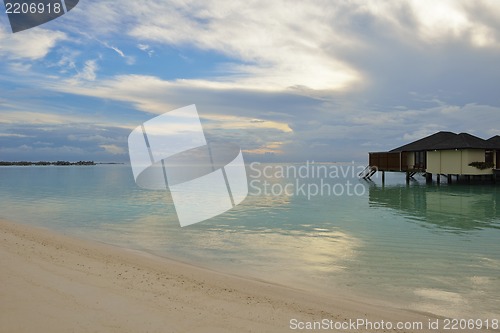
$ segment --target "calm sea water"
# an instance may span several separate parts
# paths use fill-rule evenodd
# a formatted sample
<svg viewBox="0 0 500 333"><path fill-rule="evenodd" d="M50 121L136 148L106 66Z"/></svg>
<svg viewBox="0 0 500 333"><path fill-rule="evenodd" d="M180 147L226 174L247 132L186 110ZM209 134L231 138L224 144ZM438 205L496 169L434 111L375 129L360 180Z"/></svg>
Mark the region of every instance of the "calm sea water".
<svg viewBox="0 0 500 333"><path fill-rule="evenodd" d="M373 182L360 181L352 171L337 178L333 175L282 175L277 165L261 165L250 170L251 194L242 204L218 217L184 228L180 228L168 192L143 190L135 185L128 165L103 165L86 167L0 167L0 218L46 227L77 236L175 258L214 269L332 295L343 294L391 303L401 307L455 317L478 318L500 318L500 186L484 184L425 185L422 177L406 186L403 174L389 174L384 187L378 178ZM322 187L323 194L312 195ZM261 172L266 166L268 174Z"/></svg>

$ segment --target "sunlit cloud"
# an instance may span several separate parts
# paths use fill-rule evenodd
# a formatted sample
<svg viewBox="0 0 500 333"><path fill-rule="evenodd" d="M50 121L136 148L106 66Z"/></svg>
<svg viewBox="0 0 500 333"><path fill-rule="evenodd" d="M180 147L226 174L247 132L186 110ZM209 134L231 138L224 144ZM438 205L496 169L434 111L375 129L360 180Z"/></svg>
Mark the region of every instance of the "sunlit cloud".
<svg viewBox="0 0 500 333"><path fill-rule="evenodd" d="M233 130L239 129L243 130L248 129L274 129L283 132L287 133L292 132L292 130L287 123L268 120L246 118L246 117L228 115L210 114L204 114L203 119L207 120L212 123L210 123L204 126L208 128L213 128L223 126L226 128Z"/></svg>
<svg viewBox="0 0 500 333"><path fill-rule="evenodd" d="M101 149L102 148L107 152L113 155L121 155L126 153L126 150L122 147L120 147L116 145L100 145Z"/></svg>
<svg viewBox="0 0 500 333"><path fill-rule="evenodd" d="M283 154L284 152L282 149L284 142L270 142L253 149L245 149L244 152L250 154L255 154L259 155L268 154Z"/></svg>
<svg viewBox="0 0 500 333"><path fill-rule="evenodd" d="M104 15L110 18L106 25L127 23L128 34L139 41L139 47L144 51L149 50L149 45L144 42L168 45L184 46L188 45L198 49L217 52L236 61L226 63L222 68L226 75L212 77L208 80L193 80L191 84L216 89L239 89L280 90L298 86L322 90L335 90L347 88L361 79L360 73L325 48L329 43L350 44L349 40L336 33L331 23L336 17L334 11L325 11L314 2L298 3L290 7L286 2L280 1L264 3L223 3L215 1L190 1L183 3L156 2L145 6L133 3L123 3L122 16L113 15L115 5L111 2L102 1L99 6L103 11L97 14L93 8L84 16L94 26L100 26ZM103 31L110 30L103 27Z"/></svg>

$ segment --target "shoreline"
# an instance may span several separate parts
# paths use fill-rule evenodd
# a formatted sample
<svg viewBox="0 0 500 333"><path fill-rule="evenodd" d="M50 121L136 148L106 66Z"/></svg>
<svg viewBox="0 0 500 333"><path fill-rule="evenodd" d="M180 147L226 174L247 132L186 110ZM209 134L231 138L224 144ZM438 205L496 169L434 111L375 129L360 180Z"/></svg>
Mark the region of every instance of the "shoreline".
<svg viewBox="0 0 500 333"><path fill-rule="evenodd" d="M64 235L46 229L0 220L0 261L3 265L0 275L0 331L31 332L37 331L68 332L106 331L113 332L290 332L291 319L306 323L326 319L340 322L351 320L364 319L374 322L421 322L425 324L439 317L414 311L367 303L342 297L328 298L305 291L253 279L230 275L155 255ZM425 325L423 330L390 330L394 332L426 332ZM348 332L365 332L361 329Z"/></svg>

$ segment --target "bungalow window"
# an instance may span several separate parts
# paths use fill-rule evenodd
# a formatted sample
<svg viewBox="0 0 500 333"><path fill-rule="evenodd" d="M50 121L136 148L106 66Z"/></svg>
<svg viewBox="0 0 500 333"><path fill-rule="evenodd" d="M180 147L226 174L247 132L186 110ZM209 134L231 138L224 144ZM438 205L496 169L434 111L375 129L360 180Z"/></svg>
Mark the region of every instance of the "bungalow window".
<svg viewBox="0 0 500 333"><path fill-rule="evenodd" d="M425 169L426 167L426 152L424 151L417 151L419 152L415 152L415 169Z"/></svg>
<svg viewBox="0 0 500 333"><path fill-rule="evenodd" d="M485 163L488 164L493 164L494 152L491 150L486 150L485 153Z"/></svg>

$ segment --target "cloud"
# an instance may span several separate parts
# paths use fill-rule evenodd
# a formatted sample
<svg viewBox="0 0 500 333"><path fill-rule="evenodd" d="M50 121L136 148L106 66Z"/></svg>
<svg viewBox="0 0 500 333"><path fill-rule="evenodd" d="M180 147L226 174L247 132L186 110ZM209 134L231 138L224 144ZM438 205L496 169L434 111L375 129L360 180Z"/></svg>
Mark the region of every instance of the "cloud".
<svg viewBox="0 0 500 333"><path fill-rule="evenodd" d="M393 1L380 1L371 0L350 2L350 6L345 6L354 18L364 15L367 15L374 19L379 28L389 28L393 35L411 42L422 42L428 45L439 43L447 43L454 40L463 40L475 47L499 47L498 23L494 21L500 17L500 9L495 1L489 0L476 1L468 0L444 0L440 1L424 0L413 0L405 2ZM484 20L484 12L488 12L492 20Z"/></svg>
<svg viewBox="0 0 500 333"><path fill-rule="evenodd" d="M116 52L120 57L125 59L126 63L129 65L131 65L135 63L135 59L134 57L125 55L125 54L122 50L115 46L109 44L109 43L102 41L98 40L99 42L107 48L112 50Z"/></svg>
<svg viewBox="0 0 500 333"><path fill-rule="evenodd" d="M98 69L97 60L87 60L82 70L78 71L78 73L71 79L79 81L77 80L95 81L97 76L96 73Z"/></svg>
<svg viewBox="0 0 500 333"><path fill-rule="evenodd" d="M267 2L263 8L264 3L222 3L215 1L191 1L184 5L177 6L167 22L162 14L153 8L147 13L148 19L130 29L129 34L138 39L179 46L188 45L204 50L216 51L244 63L228 63L221 69L230 74L220 78L215 78L207 82L199 80L197 84L222 88L227 87L275 90L298 86L304 86L314 89L341 89L359 80L358 73L346 63L325 51L324 44L333 34L332 27L327 24L328 17L316 4L306 3L298 3L294 6L288 6L282 1ZM262 15L264 9L266 14Z"/></svg>
<svg viewBox="0 0 500 333"><path fill-rule="evenodd" d="M72 71L76 71L77 67L76 64L76 59L81 53L80 51L74 50L69 49L65 47L63 47L58 50L59 55L60 53L60 58L54 66L56 66L60 68L60 73L64 74L65 73Z"/></svg>
<svg viewBox="0 0 500 333"><path fill-rule="evenodd" d="M71 122L68 117L68 122L64 124L42 124L18 123L0 124L0 133L15 133L15 135L0 136L1 142L0 152L2 159L13 160L57 160L61 159L74 160L123 161L127 160L126 148L127 144L127 137L130 132L128 128L122 128L111 125L106 126L89 123L83 123Z"/></svg>
<svg viewBox="0 0 500 333"><path fill-rule="evenodd" d="M20 111L11 111L9 112L3 112L0 120L0 124L13 124L50 125L61 125L71 123L96 123L91 119L90 119L84 115L64 115L51 113Z"/></svg>
<svg viewBox="0 0 500 333"><path fill-rule="evenodd" d="M432 124L424 124L423 127L416 130L411 133L404 133L403 138L404 140L409 142L417 140L425 137L435 133L441 130L445 130L447 128L446 127L442 125Z"/></svg>
<svg viewBox="0 0 500 333"><path fill-rule="evenodd" d="M423 1L419 0L412 0L412 8L419 23L418 30L420 37L429 41L441 40L451 38L465 38L473 45L477 47L500 46L495 31L496 27L484 22L467 9L475 3L482 6L500 19L500 11L496 3L489 1L461 1L447 0L438 2L427 0Z"/></svg>
<svg viewBox="0 0 500 333"><path fill-rule="evenodd" d="M120 142L122 143L126 141L126 137L108 137L98 134L80 134L76 135L74 134L70 134L67 138L71 141L87 142L106 143L116 142Z"/></svg>
<svg viewBox="0 0 500 333"><path fill-rule="evenodd" d="M12 138L28 138L33 136L24 135L24 134L7 133L0 133L0 137L7 138L5 137Z"/></svg>
<svg viewBox="0 0 500 333"><path fill-rule="evenodd" d="M275 154L281 154L285 153L281 150L285 142L281 142L277 141L275 142L270 142L263 144L256 148L243 150L245 153L250 154L256 155Z"/></svg>
<svg viewBox="0 0 500 333"><path fill-rule="evenodd" d="M218 128L222 127L222 125L226 128L234 130L241 129L275 129L275 130L287 133L292 132L292 130L286 122L282 122L272 121L260 119L252 119L244 117L232 115L208 114L205 113L202 119L209 123L204 127L211 128Z"/></svg>
<svg viewBox="0 0 500 333"><path fill-rule="evenodd" d="M230 2L190 0L185 2L159 1L145 5L134 2L121 3L120 16L113 1L103 1L95 6L82 7L84 19L88 21L90 26L102 33L116 33L116 27L123 27L125 33L139 41L139 48L144 51L149 50L150 44L174 46L180 48L188 47L217 53L228 57L228 61L219 68L222 76L214 76L207 80L191 80L192 84L217 89L246 89L279 90L297 87L318 90L333 90L346 89L365 84L367 80L364 74L348 56L352 52L364 53L375 47L381 37L416 47L463 40L476 47L498 47L498 20L500 12L494 1L458 1L454 0L401 2L395 1L338 1L333 4L328 1L311 1L291 4L285 1ZM483 8L490 13L491 18L485 21L483 13L473 8Z"/></svg>
<svg viewBox="0 0 500 333"><path fill-rule="evenodd" d="M116 47L110 46L110 48L120 55L120 56L124 58L125 57L126 57L124 53L122 52L124 51L122 51Z"/></svg>
<svg viewBox="0 0 500 333"><path fill-rule="evenodd" d="M119 16L112 1L103 1L96 5L80 6L83 22L88 21L88 26L102 33L116 34L116 28L108 27L124 27L127 34L139 41L144 52L151 43L182 47L188 46L207 51L213 51L236 61L227 63L220 69L226 74L206 81L200 80L198 84L222 88L281 90L290 87L302 86L314 89L341 89L359 80L359 74L345 62L331 54L325 47L330 41L345 43L349 42L334 32L333 27L329 24L334 17L317 5L309 2L289 6L284 1L270 2L222 3L215 1L190 1L183 3L160 1L146 5L130 2L122 3Z"/></svg>
<svg viewBox="0 0 500 333"><path fill-rule="evenodd" d="M17 59L36 60L44 58L57 44L59 42L67 39L67 35L64 32L48 30L40 28L35 28L16 34L9 33L0 26L0 56L10 59Z"/></svg>
<svg viewBox="0 0 500 333"><path fill-rule="evenodd" d="M432 133L439 130L466 131L481 136L486 132L493 133L500 111L500 107L471 103L463 105L449 104L434 97L428 98L414 95L422 105L415 108L410 104L382 109L367 107L361 101L319 100L308 97L294 97L290 95L282 98L278 95L271 99L262 93L241 92L237 94L231 90L221 92L192 87L184 81L168 81L150 76L126 75L92 82L77 82L69 84L63 81L50 87L56 91L131 103L139 110L147 113L160 114L194 102L193 98L198 101L204 101L198 107L207 135L213 138L233 141L252 154L276 153L293 159L308 158L318 160L337 160L364 159L364 148L369 141L375 146L390 148ZM329 147L331 155L325 155L325 147ZM472 120L470 114L478 115ZM260 106L255 103L262 99ZM263 99L268 98L267 104Z"/></svg>
<svg viewBox="0 0 500 333"><path fill-rule="evenodd" d="M73 156L84 156L86 152L82 149L77 147L68 146L52 147L47 147L35 148L31 146L25 144L20 146L11 148L0 147L0 152L7 154L30 153L35 153L34 157L35 156L58 156L56 155L63 156L69 154Z"/></svg>
<svg viewBox="0 0 500 333"><path fill-rule="evenodd" d="M149 57L152 57L154 53L154 49L153 51L150 46L146 44L141 44L140 42L137 46L140 50L148 54Z"/></svg>
<svg viewBox="0 0 500 333"><path fill-rule="evenodd" d="M107 153L114 155L119 155L126 154L126 150L123 148L116 145L100 145L100 147L104 149Z"/></svg>
<svg viewBox="0 0 500 333"><path fill-rule="evenodd" d="M286 141L284 136L290 136L293 131L288 122L276 119L281 118L276 111L270 112L274 107L275 101L259 111L260 116L257 120L254 110L250 109L245 105L241 105L241 99L233 100L229 91L227 99L210 90L194 88L183 80L171 82L150 76L126 75L94 82L78 81L73 80L52 82L44 85L56 91L73 94L131 103L139 110L147 113L162 114L171 110L194 103L192 96L196 96L195 100L204 101L198 108L205 128L208 134L217 137L225 136L225 138L239 136L238 141L252 141L265 134L270 135L280 136L280 141ZM255 94L247 93L242 93L241 97L250 100L254 99ZM293 98L287 103L294 103ZM247 134L241 136L242 131ZM281 117L286 113L280 113ZM295 109L290 107L290 111ZM240 134L234 132L238 130Z"/></svg>
<svg viewBox="0 0 500 333"><path fill-rule="evenodd" d="M95 80L96 76L94 72L97 67L94 62L90 62L88 68L88 74L79 76L76 79L48 81L46 87L53 90L66 93L114 100L133 103L140 111L160 114L173 107L167 103L167 99L163 96L175 85L171 82L162 80L156 77L141 75L120 75L113 78L108 78L95 82L86 82L78 79L81 77L85 78L89 81Z"/></svg>
<svg viewBox="0 0 500 333"><path fill-rule="evenodd" d="M63 127L66 121L86 123L89 127L103 119L131 128L151 117L196 102L208 134L217 139L227 138L239 142L245 151L254 154L275 153L290 160L337 160L366 159L366 147L391 148L439 130L466 131L482 136L498 134L500 103L497 92L500 75L500 7L496 1L445 0L441 1L415 0L407 1L343 0L334 2L323 0L293 3L282 1L221 2L213 0L157 1L146 6L139 2L121 2L119 7L111 0L81 3L64 22L67 35L82 37L78 30L85 31L85 38L99 42L100 50L86 48L81 40L62 43L68 50L56 49L61 71L57 77L51 69L36 67L23 58L16 60L0 46L0 54L7 58L10 70L17 69L21 74L4 80L16 83L25 82L24 90L35 89L43 94L56 96L71 104L72 110L48 111L45 118L43 110L32 102L37 111L31 114L21 98L9 104L23 105L22 109L5 106L10 112L2 112L0 123L19 125L22 118L33 124L52 124ZM107 151L99 145L124 147L120 140L113 142L110 137L89 131L89 135L74 136L70 144L88 144L92 151ZM128 71L105 60L109 53L124 59L144 51L150 58L139 56ZM40 54L43 58L58 45L57 41ZM89 113L90 100L103 108ZM76 60L77 56L88 60L83 65ZM177 68L174 59L187 66ZM61 22L56 19L51 26L57 28ZM68 71L81 68L76 76ZM71 55L69 50L74 48L80 53Z"/></svg>

